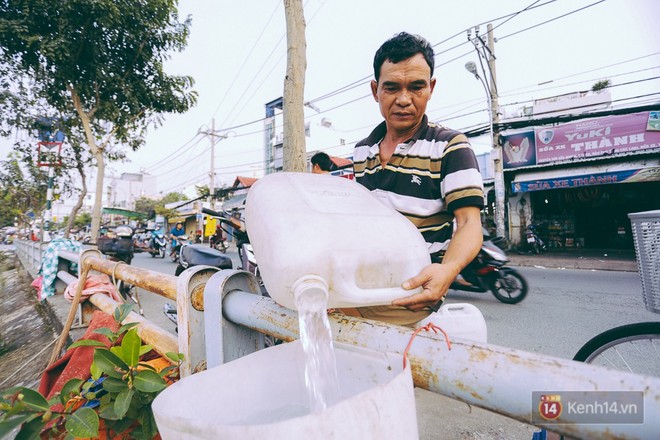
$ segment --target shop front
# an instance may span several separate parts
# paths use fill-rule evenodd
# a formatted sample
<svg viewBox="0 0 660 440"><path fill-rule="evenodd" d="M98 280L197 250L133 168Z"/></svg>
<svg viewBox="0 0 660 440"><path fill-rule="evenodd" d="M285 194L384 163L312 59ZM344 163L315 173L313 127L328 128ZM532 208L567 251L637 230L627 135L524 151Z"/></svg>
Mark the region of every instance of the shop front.
<svg viewBox="0 0 660 440"><path fill-rule="evenodd" d="M524 246L527 227L533 224L537 233L548 245L549 249L573 249L578 248L634 250L628 213L660 209L660 132L651 122L660 112L643 112L627 115L606 117L550 127L543 127L521 133L504 136L505 178L508 184L508 214L510 238L512 243Z"/></svg>

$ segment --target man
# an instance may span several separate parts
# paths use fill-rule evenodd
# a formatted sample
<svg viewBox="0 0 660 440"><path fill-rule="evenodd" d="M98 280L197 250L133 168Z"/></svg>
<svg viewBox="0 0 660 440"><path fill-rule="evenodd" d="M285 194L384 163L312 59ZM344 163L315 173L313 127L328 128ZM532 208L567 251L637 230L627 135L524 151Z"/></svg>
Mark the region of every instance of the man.
<svg viewBox="0 0 660 440"><path fill-rule="evenodd" d="M310 160L312 165L312 173L317 174L328 174L335 168L334 164L327 153L323 152L318 152L314 154Z"/></svg>
<svg viewBox="0 0 660 440"><path fill-rule="evenodd" d="M354 168L356 180L415 224L425 238L434 263L426 267L416 276L404 282L401 286L407 290L423 287L423 292L392 301L392 306L367 307L344 310L345 313L402 325L411 325L426 317L440 306L451 283L465 266L477 255L482 243L482 232L480 214L483 204L483 184L474 152L463 134L429 122L425 112L437 81L433 78L434 54L431 45L421 37L403 32L385 42L377 51L373 63L375 79L371 83L372 94L385 120L365 139L357 143L354 150ZM373 240L386 240L387 236L374 236Z"/></svg>

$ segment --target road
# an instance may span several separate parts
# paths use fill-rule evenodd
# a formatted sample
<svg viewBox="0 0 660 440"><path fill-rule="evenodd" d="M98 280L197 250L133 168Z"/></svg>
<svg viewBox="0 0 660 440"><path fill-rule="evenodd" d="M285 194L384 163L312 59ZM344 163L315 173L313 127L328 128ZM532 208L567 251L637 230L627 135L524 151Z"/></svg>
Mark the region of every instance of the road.
<svg viewBox="0 0 660 440"><path fill-rule="evenodd" d="M597 334L609 328L638 321L660 321L660 316L644 309L639 275L634 272L625 272L519 267L519 271L526 277L531 291L522 303L515 305L500 304L490 293L474 293L451 291L447 303L467 302L476 305L484 315L488 329L488 339L490 343L570 359L584 343ZM174 326L162 313L163 305L169 301L149 292L142 291L141 298L146 317L167 330L174 331ZM152 258L149 254L143 253L135 255L132 265L164 273L173 274L177 265L169 259ZM231 257L236 267L239 258L233 248L226 254Z"/></svg>

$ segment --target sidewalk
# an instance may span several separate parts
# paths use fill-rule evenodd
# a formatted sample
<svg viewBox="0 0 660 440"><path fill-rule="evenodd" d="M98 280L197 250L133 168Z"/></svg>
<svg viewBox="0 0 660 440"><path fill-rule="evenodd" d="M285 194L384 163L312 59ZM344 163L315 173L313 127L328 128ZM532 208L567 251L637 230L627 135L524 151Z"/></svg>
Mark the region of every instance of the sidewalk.
<svg viewBox="0 0 660 440"><path fill-rule="evenodd" d="M631 250L609 250L583 249L567 250L564 249L560 250L549 250L548 252L537 255L515 251L516 250L507 251L512 266L520 266L554 268L616 271L637 272L638 270L635 252Z"/></svg>

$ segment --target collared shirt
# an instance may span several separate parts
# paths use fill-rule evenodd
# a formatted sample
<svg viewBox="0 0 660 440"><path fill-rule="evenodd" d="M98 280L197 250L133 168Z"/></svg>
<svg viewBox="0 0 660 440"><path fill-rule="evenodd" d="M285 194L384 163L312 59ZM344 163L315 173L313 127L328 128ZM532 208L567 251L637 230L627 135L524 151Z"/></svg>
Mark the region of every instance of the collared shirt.
<svg viewBox="0 0 660 440"><path fill-rule="evenodd" d="M429 122L426 114L419 130L406 142L399 144L385 167L381 165L379 154L380 144L386 133L385 121L376 127L367 138L357 143L354 150L354 170L356 181L371 191L374 195L405 216L419 229L429 246L430 254L446 249L453 232L453 212L459 208L469 206L484 208L483 182L475 155L466 136L461 133Z"/></svg>

